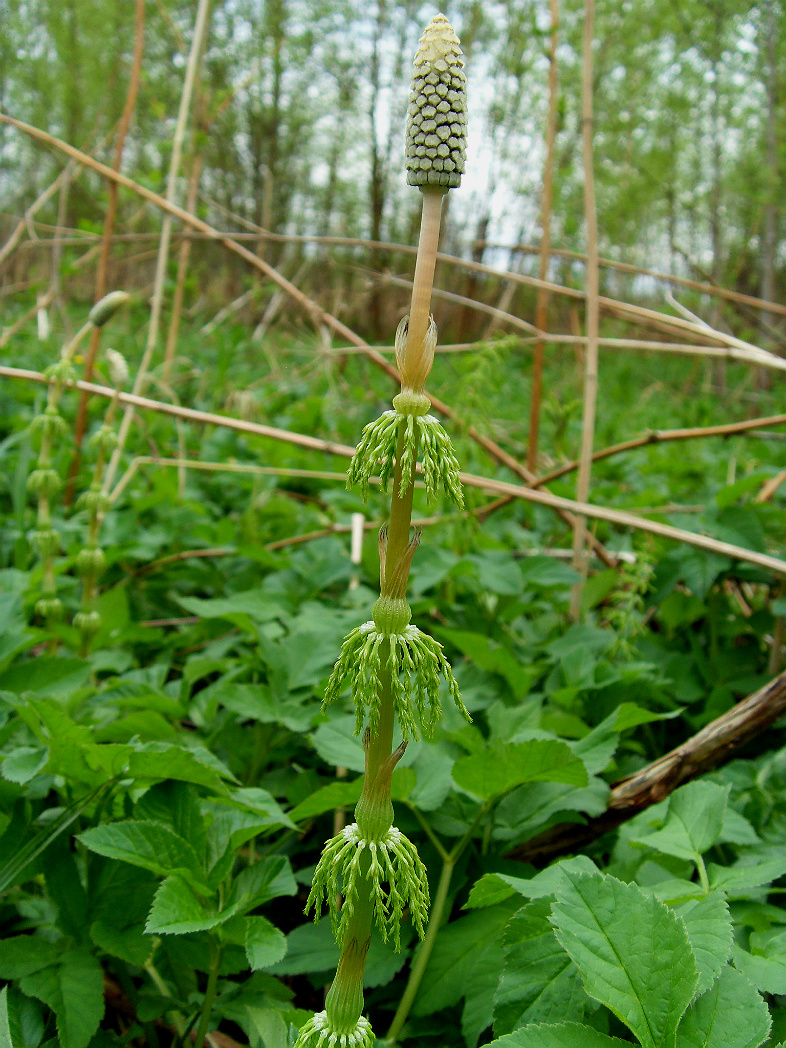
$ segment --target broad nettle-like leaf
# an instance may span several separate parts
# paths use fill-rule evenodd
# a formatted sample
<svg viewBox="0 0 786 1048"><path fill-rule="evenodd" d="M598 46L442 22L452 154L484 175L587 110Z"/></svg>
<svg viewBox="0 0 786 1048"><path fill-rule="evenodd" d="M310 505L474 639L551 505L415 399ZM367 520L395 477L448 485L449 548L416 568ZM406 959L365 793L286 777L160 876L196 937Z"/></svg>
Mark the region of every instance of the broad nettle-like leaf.
<svg viewBox="0 0 786 1048"><path fill-rule="evenodd" d="M95 957L83 950L74 950L63 954L58 963L26 976L20 980L20 989L26 994L42 1000L55 1013L59 1040L62 1048L86 1048L98 1028L104 1013L103 974L101 966Z"/></svg>
<svg viewBox="0 0 786 1048"><path fill-rule="evenodd" d="M732 921L727 902L721 893L713 892L699 900L691 900L678 907L676 911L683 921L696 959L699 976L696 994L703 994L716 979L729 958L732 947L733 937Z"/></svg>
<svg viewBox="0 0 786 1048"><path fill-rule="evenodd" d="M584 764L565 743L555 740L532 739L525 742L498 744L482 752L469 755L457 761L453 768L453 779L457 786L475 796L487 800L503 794L524 782L547 781L567 783L578 786L587 785L587 772Z"/></svg>
<svg viewBox="0 0 786 1048"><path fill-rule="evenodd" d="M589 873L597 873L597 868L590 858L583 855L558 862L530 878L523 878L501 873L484 874L472 888L465 908L469 909L493 905L517 893L528 899L537 899L554 894L561 881L562 872Z"/></svg>
<svg viewBox="0 0 786 1048"><path fill-rule="evenodd" d="M611 1010L627 1025L645 1048L674 1048L677 1026L695 991L698 980L697 966L684 925L672 910L634 885L603 875L565 874L562 887L558 888L552 918L557 938L581 970L586 991Z"/></svg>
<svg viewBox="0 0 786 1048"><path fill-rule="evenodd" d="M544 899L527 904L513 916L506 927L504 937L505 965L494 996L494 1032L499 1035L511 1032L526 1024L582 1019L588 1000L583 988L579 970L557 940L550 922L551 902Z"/></svg>
<svg viewBox="0 0 786 1048"><path fill-rule="evenodd" d="M192 846L165 824L151 821L132 820L101 825L84 831L78 838L90 851L138 866L160 876L177 874L196 887L208 891L199 859Z"/></svg>
<svg viewBox="0 0 786 1048"><path fill-rule="evenodd" d="M492 1041L488 1048L629 1048L629 1042L612 1037L579 1023L569 1022L553 1025L528 1025L510 1034Z"/></svg>
<svg viewBox="0 0 786 1048"><path fill-rule="evenodd" d="M671 795L664 825L660 830L639 838L636 842L666 854L698 862L703 853L715 844L721 836L730 787L722 787L711 782L695 781L680 788Z"/></svg>
<svg viewBox="0 0 786 1048"><path fill-rule="evenodd" d="M771 1024L769 1011L763 999L751 983L739 972L727 966L711 987L693 1003L680 1023L677 1039L677 1048L758 1048L767 1038Z"/></svg>

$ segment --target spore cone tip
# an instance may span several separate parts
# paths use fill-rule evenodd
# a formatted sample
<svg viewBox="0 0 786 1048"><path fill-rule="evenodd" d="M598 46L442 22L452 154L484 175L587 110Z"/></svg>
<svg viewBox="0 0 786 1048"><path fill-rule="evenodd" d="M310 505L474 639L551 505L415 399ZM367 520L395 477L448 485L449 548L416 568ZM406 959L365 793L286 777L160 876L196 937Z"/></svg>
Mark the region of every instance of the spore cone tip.
<svg viewBox="0 0 786 1048"><path fill-rule="evenodd" d="M467 115L466 94L466 78L459 39L446 17L438 13L425 29L416 54L407 116L406 145L407 183L414 186L446 189L458 186L465 167Z"/></svg>

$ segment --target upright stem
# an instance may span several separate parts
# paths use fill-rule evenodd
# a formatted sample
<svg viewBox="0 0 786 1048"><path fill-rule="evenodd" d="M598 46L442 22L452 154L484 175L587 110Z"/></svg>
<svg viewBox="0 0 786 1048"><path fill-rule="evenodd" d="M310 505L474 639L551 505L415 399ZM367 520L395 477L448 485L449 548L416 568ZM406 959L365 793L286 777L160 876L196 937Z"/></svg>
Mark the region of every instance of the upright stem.
<svg viewBox="0 0 786 1048"><path fill-rule="evenodd" d="M430 304L440 227L443 190L425 190L423 194L423 208L420 239L414 279L407 340L402 371L402 386L411 386L413 376L427 375L431 363L424 360L424 344L430 321ZM409 543L414 486L414 476L406 489L401 493L401 460L405 442L405 424L401 423L399 432L386 548L383 592L391 588L393 576ZM356 973L355 968L365 963L365 952L358 958L352 943L363 944L370 937L374 911L373 886L367 875L370 861L367 849L360 858L363 876L358 889L358 897L343 940L341 959L334 986L342 979L350 980ZM391 667L383 663L379 683L380 708L377 729L369 738L366 782L364 787L373 783L382 764L391 756L395 718ZM330 1000L326 1004L330 1016Z"/></svg>
<svg viewBox="0 0 786 1048"><path fill-rule="evenodd" d="M173 138L171 159L166 190L166 201L173 205L175 200L182 150L191 101L206 33L211 0L199 0L192 43L187 64L177 121ZM132 392L139 395L142 391L152 356L157 344L172 227L172 216L168 211L163 218L151 306L151 314L145 349L136 375ZM133 420L134 408L130 404L124 413L118 436L118 443L112 455L104 480L104 490L109 491Z"/></svg>
<svg viewBox="0 0 786 1048"><path fill-rule="evenodd" d="M585 0L582 82L582 107L585 217L587 244L586 289L586 324L587 338L585 354L583 427L576 501L587 502L589 497L598 377L599 289L599 271L593 159L593 68L592 49L594 30L594 0ZM574 566L585 580L588 569L586 518L577 515L574 533ZM571 614L575 621L579 619L583 580L574 586L571 596Z"/></svg>
<svg viewBox="0 0 786 1048"><path fill-rule="evenodd" d="M541 241L539 255L539 280L546 282L551 250L551 217L553 193L553 180L558 98L558 75L557 52L559 15L558 0L550 0L551 24L551 38L549 56L549 104L546 137L546 156L544 166L540 221L541 229ZM538 338L534 346L533 358L531 412L527 459L527 468L534 471L537 465L540 412L542 393L542 375L544 351L544 341ZM535 325L541 331L546 331L550 293L545 287L538 287L536 303Z"/></svg>
<svg viewBox="0 0 786 1048"><path fill-rule="evenodd" d="M217 984L223 953L223 949L211 938L211 965L202 1009L194 1043L194 1048L203 1048L213 1004L216 996Z"/></svg>
<svg viewBox="0 0 786 1048"><path fill-rule="evenodd" d="M419 244L413 283L405 357L405 373L412 373L421 356L430 318L430 307L440 230L444 188L424 188L422 193L423 203Z"/></svg>
<svg viewBox="0 0 786 1048"><path fill-rule="evenodd" d="M426 934L412 968L406 988L387 1034L386 1039L390 1045L394 1044L399 1036L408 1016L426 969L441 922L456 861L451 857L444 862L436 894L432 905L429 923Z"/></svg>
<svg viewBox="0 0 786 1048"><path fill-rule="evenodd" d="M136 0L134 53L125 103L118 128L113 161L113 171L120 171L125 141L136 101L140 78L144 38L145 0ZM96 277L95 303L107 293L109 257L117 210L118 183L110 181L108 189L108 200ZM75 480L80 469L81 447L87 423L88 392L81 391L74 431L74 457L70 467L68 484L64 498L65 505L70 505L73 499ZM82 377L85 382L91 380L100 339L100 329L96 327L93 331L85 360Z"/></svg>

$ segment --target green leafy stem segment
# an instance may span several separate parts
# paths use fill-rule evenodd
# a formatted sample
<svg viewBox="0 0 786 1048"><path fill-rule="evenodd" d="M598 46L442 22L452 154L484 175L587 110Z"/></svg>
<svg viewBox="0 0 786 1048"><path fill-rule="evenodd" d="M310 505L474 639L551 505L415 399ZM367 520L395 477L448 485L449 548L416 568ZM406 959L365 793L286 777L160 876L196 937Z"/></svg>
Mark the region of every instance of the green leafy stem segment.
<svg viewBox="0 0 786 1048"><path fill-rule="evenodd" d="M349 470L348 484L358 484L365 498L371 476L378 472L384 492L392 485L389 524L380 531L380 597L372 609L372 619L348 635L326 691L325 705L336 700L348 684L356 707L358 735L365 728L366 773L354 823L328 842L316 870L307 906L318 920L324 902L329 906L341 953L336 975L323 1010L302 1026L295 1048L359 1048L373 1043L373 1033L363 1013L363 973L373 924L400 949L400 926L406 907L421 938L425 935L429 901L427 874L413 844L394 826L390 787L392 773L410 738L431 733L440 715L439 686L443 676L459 709L466 714L454 677L438 643L412 625L406 590L410 567L420 538L410 536L416 462L419 454L428 498L433 501L440 487L459 508L463 503L458 464L451 442L439 422L427 413L431 405L424 386L433 363L437 337L430 306L443 196L450 186L458 185L463 163L466 121L465 80L458 39L444 16L438 14L425 30L416 55L407 132L408 180L423 191L423 210L410 313L397 328L395 346L402 387L390 410L366 427ZM397 717L405 742L393 753L393 731Z"/></svg>
<svg viewBox="0 0 786 1048"><path fill-rule="evenodd" d="M37 467L28 477L28 490L37 497L37 511L36 528L30 537L42 564L41 596L35 607L35 612L50 628L63 617L63 606L57 595L54 565L56 555L60 550L60 536L53 527L51 513L52 503L61 486L60 477L53 464L56 438L65 434L68 425L59 413L60 400L66 383L73 377L73 359L78 347L91 330L102 327L130 298L125 292L116 291L107 295L94 305L89 314L88 320L62 348L57 362L47 369L46 374L50 381L45 410L33 420L33 432L40 434L40 441ZM92 557L90 565L84 561L80 566L83 575L95 577L101 573L98 564L99 550L89 550Z"/></svg>

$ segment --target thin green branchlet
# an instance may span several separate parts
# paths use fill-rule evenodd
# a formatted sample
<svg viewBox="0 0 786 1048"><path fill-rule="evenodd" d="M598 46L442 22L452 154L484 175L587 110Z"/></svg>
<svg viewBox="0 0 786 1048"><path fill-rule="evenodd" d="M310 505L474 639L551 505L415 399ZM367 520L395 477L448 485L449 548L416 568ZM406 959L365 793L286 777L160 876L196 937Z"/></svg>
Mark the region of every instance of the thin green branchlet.
<svg viewBox="0 0 786 1048"><path fill-rule="evenodd" d="M119 394L129 378L128 366L122 354L112 349L107 349L104 354L115 393L105 413L102 425L89 442L97 450L90 489L82 494L77 502L77 509L86 509L88 513L88 528L86 545L77 556L77 571L82 579L82 598L80 611L74 616L73 625L81 633L81 652L84 657L88 654L91 641L101 627L101 618L96 606L99 580L105 568L105 555L99 543L99 535L102 519L110 505L110 499L101 489L108 459L117 442L117 436L112 426L117 409Z"/></svg>
<svg viewBox="0 0 786 1048"><path fill-rule="evenodd" d="M372 475L379 474L383 492L391 494L390 518L379 534L380 594L369 619L347 636L325 691L323 710L349 688L356 712L356 734L362 734L366 760L362 793L355 810L355 820L326 844L316 869L306 908L317 920L326 904L341 953L336 976L326 997L325 1008L302 1027L294 1048L369 1048L375 1042L370 1024L363 1014L363 971L373 925L398 950L401 946L401 924L406 914L422 940L428 923L429 893L427 874L414 846L395 825L390 781L409 739L432 734L441 714L439 694L442 679L459 710L470 720L441 645L412 624L406 592L410 568L421 537L411 534L411 514L418 460L429 503L442 491L459 509L464 505L458 464L450 439L437 419L428 414L431 404L424 387L435 356L437 333L430 305L444 192L460 183L466 144L466 83L458 38L445 17L438 14L426 28L416 54L407 125L407 181L423 190L423 212L410 311L399 325L394 344L402 385L391 409L365 428L348 472L348 485L358 485L365 500ZM397 719L404 741L393 751L393 732Z"/></svg>
<svg viewBox="0 0 786 1048"><path fill-rule="evenodd" d="M57 595L54 564L61 547L59 534L53 527L51 513L53 501L61 487L61 479L53 464L57 437L65 436L69 428L58 410L64 387L74 379L73 362L77 349L89 332L95 327L102 327L130 298L125 292L112 292L95 304L91 310L87 321L61 349L59 359L44 372L49 381L46 408L32 421L32 432L41 436L36 469L28 477L28 490L37 497L36 527L31 534L31 542L42 564L41 596L35 606L35 613L49 629L63 617L63 606ZM50 646L57 646L54 639Z"/></svg>

